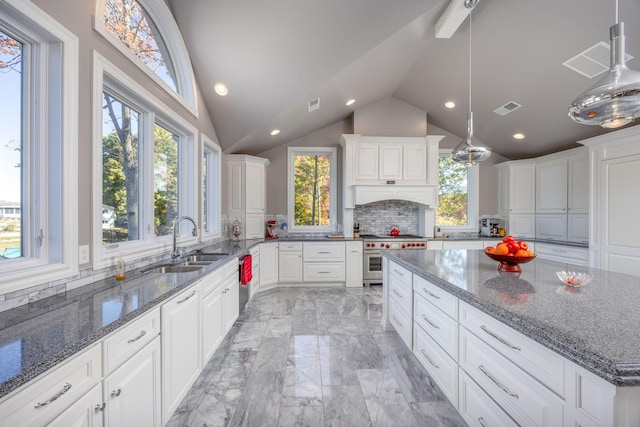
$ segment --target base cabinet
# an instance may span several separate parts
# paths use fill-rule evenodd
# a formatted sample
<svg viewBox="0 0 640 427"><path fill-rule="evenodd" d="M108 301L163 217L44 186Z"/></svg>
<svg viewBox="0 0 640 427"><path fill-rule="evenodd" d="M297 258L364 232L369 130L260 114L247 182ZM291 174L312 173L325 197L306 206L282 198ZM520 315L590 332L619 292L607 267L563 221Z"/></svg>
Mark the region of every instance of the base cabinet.
<svg viewBox="0 0 640 427"><path fill-rule="evenodd" d="M302 267L302 243L300 242L279 243L278 267L279 283L302 283L303 278Z"/></svg>
<svg viewBox="0 0 640 427"><path fill-rule="evenodd" d="M103 393L106 404L104 411L106 426L161 426L161 372L160 337L156 337L152 342L147 345L113 373L103 380Z"/></svg>
<svg viewBox="0 0 640 427"><path fill-rule="evenodd" d="M189 390L199 374L201 365L200 310L200 283L180 293L162 306L161 310L162 338L162 399L163 425L167 422Z"/></svg>
<svg viewBox="0 0 640 427"><path fill-rule="evenodd" d="M486 427L492 426L509 427L516 427L519 425L505 413L495 402L460 368L459 399L458 411L469 426Z"/></svg>
<svg viewBox="0 0 640 427"><path fill-rule="evenodd" d="M278 271L278 243L264 243L260 245L260 287L268 287L277 284L279 276Z"/></svg>
<svg viewBox="0 0 640 427"><path fill-rule="evenodd" d="M49 424L48 427L99 427L105 425L103 422L103 412L106 406L103 402L101 385L97 385L88 392ZM112 426L119 425L123 426L127 424L111 424Z"/></svg>
<svg viewBox="0 0 640 427"><path fill-rule="evenodd" d="M346 287L363 287L363 249L362 242L358 241L346 242L345 266L346 270Z"/></svg>

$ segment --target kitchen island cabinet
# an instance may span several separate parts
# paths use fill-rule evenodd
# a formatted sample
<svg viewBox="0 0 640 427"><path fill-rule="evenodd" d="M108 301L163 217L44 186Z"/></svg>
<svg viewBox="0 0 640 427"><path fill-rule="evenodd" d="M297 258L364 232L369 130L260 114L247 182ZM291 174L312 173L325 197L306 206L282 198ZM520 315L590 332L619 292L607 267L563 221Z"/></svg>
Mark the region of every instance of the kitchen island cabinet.
<svg viewBox="0 0 640 427"><path fill-rule="evenodd" d="M640 298L640 277L538 259L522 266L523 274L497 272L497 264L479 250L438 250L432 251L384 251L385 284L394 282L391 271L397 266L411 272L414 286L413 344L409 347L470 425L476 425L479 419L513 419L518 425L623 427L640 425L640 363L636 360L640 350L640 333L633 325L640 321L636 308ZM587 271L595 277L592 282L580 289L566 288L554 275L557 270ZM389 285L383 288L383 325L396 327L390 316L397 305ZM459 334L458 347L452 350L450 334L441 334L447 323L443 319L457 320ZM441 304L449 300L458 303L456 315L452 303ZM456 269L451 268L451 259L457 259ZM397 332L402 336L407 333L403 328ZM429 321L440 328L435 331Z"/></svg>

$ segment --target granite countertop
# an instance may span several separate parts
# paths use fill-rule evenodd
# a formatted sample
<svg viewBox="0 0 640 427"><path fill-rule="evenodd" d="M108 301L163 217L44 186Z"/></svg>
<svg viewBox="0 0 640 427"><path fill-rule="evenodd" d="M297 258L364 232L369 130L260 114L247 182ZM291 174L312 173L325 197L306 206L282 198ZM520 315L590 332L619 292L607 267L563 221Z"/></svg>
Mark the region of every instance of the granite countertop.
<svg viewBox="0 0 640 427"><path fill-rule="evenodd" d="M0 397L4 396L47 370L90 345L188 287L204 275L220 267L232 259L248 253L249 248L265 240L227 241L203 248L203 252L228 253L226 257L193 273L165 274L141 273L154 266L147 266L137 270L128 272L125 281L116 281L113 277L95 282L89 285L0 313Z"/></svg>
<svg viewBox="0 0 640 427"><path fill-rule="evenodd" d="M452 235L440 237L430 237L426 240L433 241L468 241L477 240L498 241L502 239L502 237L496 236L484 236L477 234L466 234L461 235ZM585 248L589 247L588 243L575 242L532 238L523 238L515 237L519 240L524 240L528 242L543 243L562 245Z"/></svg>
<svg viewBox="0 0 640 427"><path fill-rule="evenodd" d="M622 386L636 386L640 385L640 297L640 277L540 259L521 265L523 272L519 274L497 272L497 262L490 259L480 250L437 250L433 251L384 251L383 255L527 336L615 385ZM579 289L565 287L555 274L562 270L587 272L595 276L591 282Z"/></svg>

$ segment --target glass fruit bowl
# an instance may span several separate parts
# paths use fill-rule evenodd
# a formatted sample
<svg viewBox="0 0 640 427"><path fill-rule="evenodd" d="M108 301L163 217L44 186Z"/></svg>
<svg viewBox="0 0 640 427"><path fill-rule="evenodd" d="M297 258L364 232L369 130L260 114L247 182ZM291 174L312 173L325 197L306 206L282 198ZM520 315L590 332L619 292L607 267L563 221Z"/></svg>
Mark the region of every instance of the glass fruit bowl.
<svg viewBox="0 0 640 427"><path fill-rule="evenodd" d="M525 257L521 256L505 255L500 255L484 252L488 257L496 261L500 262L497 269L500 271L511 272L523 272L519 264L527 263L533 260L536 256L535 255Z"/></svg>
<svg viewBox="0 0 640 427"><path fill-rule="evenodd" d="M568 271L559 271L555 273L559 279L567 286L576 288L584 286L592 280L593 276L587 273L574 272Z"/></svg>

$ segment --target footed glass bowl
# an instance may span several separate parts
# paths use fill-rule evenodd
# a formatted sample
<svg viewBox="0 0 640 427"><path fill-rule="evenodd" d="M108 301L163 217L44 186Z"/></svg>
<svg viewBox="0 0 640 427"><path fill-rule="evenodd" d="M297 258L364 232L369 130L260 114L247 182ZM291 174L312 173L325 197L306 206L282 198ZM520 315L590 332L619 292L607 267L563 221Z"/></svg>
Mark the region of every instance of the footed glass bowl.
<svg viewBox="0 0 640 427"><path fill-rule="evenodd" d="M527 257L512 256L504 255L498 255L484 252L488 257L496 261L500 262L497 269L500 271L511 272L523 272L519 264L526 263L532 261L535 257L535 255Z"/></svg>

